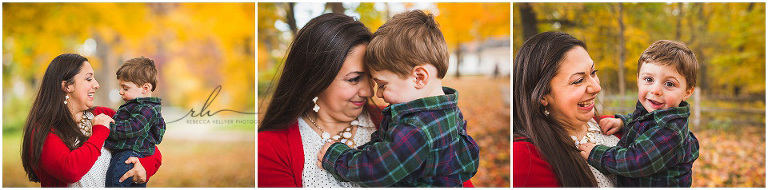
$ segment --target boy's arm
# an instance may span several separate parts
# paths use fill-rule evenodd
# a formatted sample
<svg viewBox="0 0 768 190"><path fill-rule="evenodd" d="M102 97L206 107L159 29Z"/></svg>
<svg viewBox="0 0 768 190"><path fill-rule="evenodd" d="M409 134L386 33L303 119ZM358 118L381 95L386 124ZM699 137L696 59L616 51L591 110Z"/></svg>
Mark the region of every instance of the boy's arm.
<svg viewBox="0 0 768 190"><path fill-rule="evenodd" d="M680 132L669 127L654 127L643 133L631 144L627 148L619 147L610 147L602 145L597 145L592 150L587 160L589 164L601 171L628 177L645 177L665 170L677 164L679 159L678 152L680 149L682 140Z"/></svg>
<svg viewBox="0 0 768 190"><path fill-rule="evenodd" d="M153 107L145 105L137 105L134 109L129 112L129 118L127 119L116 120L115 123L111 124L110 131L109 139L116 140L134 138L139 136L142 134L147 133L152 126L151 122L153 118L157 116L157 111Z"/></svg>
<svg viewBox="0 0 768 190"><path fill-rule="evenodd" d="M379 187L390 186L396 183L420 168L427 157L429 146L426 138L419 128L408 125L403 125L394 127L390 131L386 131L387 137L385 141L373 143L358 150L352 149L341 143L334 143L328 150L322 160L322 165L324 169L330 173L337 179L341 181L349 181L364 186L374 186Z"/></svg>
<svg viewBox="0 0 768 190"><path fill-rule="evenodd" d="M615 114L614 117L620 119L621 121L621 127L619 131L616 133L624 135L627 130L628 125L631 121L633 114L634 113L628 113L630 114L623 115L619 114Z"/></svg>

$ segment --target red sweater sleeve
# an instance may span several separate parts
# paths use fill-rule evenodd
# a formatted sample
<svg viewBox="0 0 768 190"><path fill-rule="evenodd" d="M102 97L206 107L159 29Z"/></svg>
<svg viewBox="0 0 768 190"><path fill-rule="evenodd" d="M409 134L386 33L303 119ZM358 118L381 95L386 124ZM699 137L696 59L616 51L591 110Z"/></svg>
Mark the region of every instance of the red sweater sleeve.
<svg viewBox="0 0 768 190"><path fill-rule="evenodd" d="M284 146L286 141L288 141L286 133L282 133L279 131L263 131L258 133L258 187L301 187L301 172L296 173L293 169L292 157L290 154L289 147Z"/></svg>
<svg viewBox="0 0 768 190"><path fill-rule="evenodd" d="M109 133L109 129L102 125L93 126L93 134L82 146L74 150L70 150L58 136L52 132L49 134L44 143L40 158L40 168L58 180L67 183L73 183L79 181L91 168L100 155L103 144Z"/></svg>
<svg viewBox="0 0 768 190"><path fill-rule="evenodd" d="M155 149L155 153L153 155L144 157L145 158L139 158L139 160L144 168L146 172L147 176L147 180L157 172L162 163L162 155L156 145Z"/></svg>
<svg viewBox="0 0 768 190"><path fill-rule="evenodd" d="M559 185L557 178L551 169L549 164L545 161L543 159L533 144L523 141L515 141L513 144L513 187L558 187Z"/></svg>

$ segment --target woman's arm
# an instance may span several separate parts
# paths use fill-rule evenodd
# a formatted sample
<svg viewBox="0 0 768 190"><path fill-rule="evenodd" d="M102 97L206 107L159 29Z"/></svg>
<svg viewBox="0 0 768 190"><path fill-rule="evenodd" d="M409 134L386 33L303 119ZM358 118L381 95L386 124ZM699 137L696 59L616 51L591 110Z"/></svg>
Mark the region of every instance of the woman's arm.
<svg viewBox="0 0 768 190"><path fill-rule="evenodd" d="M300 177L301 173L295 175L290 161L288 161L290 157L288 147L279 147L275 144L286 140L284 139L280 141L280 138L277 138L278 133L270 131L258 132L258 187L302 187L301 184L297 184L296 181L297 175Z"/></svg>
<svg viewBox="0 0 768 190"><path fill-rule="evenodd" d="M73 183L79 181L92 167L100 155L103 144L109 133L109 129L102 125L95 125L93 128L93 134L82 146L74 150L70 150L58 136L53 133L49 133L48 137L44 143L40 158L40 168L45 171L58 180L67 183Z"/></svg>
<svg viewBox="0 0 768 190"><path fill-rule="evenodd" d="M155 150L155 154L143 158L139 158L139 160L146 171L147 179L147 180L157 172L162 163L162 155L156 145Z"/></svg>

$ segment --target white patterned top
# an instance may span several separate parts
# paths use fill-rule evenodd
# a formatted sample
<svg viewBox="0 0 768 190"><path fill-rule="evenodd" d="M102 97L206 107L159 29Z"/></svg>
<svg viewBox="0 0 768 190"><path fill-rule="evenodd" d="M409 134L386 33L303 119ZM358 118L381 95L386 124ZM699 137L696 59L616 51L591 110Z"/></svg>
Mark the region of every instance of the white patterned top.
<svg viewBox="0 0 768 190"><path fill-rule="evenodd" d="M302 176L302 183L303 187L328 188L341 188L359 187L361 186L348 182L341 182L337 180L329 173L316 165L317 161L317 155L324 144L320 135L318 134L300 117L298 120L299 130L301 135L305 160L304 161ZM376 130L370 118L366 114L362 114L357 119L360 123L360 127L358 127L353 139L356 145L362 145L370 141L370 135Z"/></svg>
<svg viewBox="0 0 768 190"><path fill-rule="evenodd" d="M87 187L87 188L98 187L104 188L105 186L106 174L109 167L109 163L111 159L111 152L107 148L101 147L101 155L97 159L95 163L89 171L78 181L74 183L68 184L68 187L80 188Z"/></svg>
<svg viewBox="0 0 768 190"><path fill-rule="evenodd" d="M616 176L613 174L604 174L589 164L590 169L593 173L598 184L598 187L616 187ZM618 137L611 135L605 135L601 132L600 134L595 136L595 141L596 139L595 145L603 145L611 147L616 146L619 141ZM588 122L589 129L594 129L601 130L597 123L594 119L593 119Z"/></svg>

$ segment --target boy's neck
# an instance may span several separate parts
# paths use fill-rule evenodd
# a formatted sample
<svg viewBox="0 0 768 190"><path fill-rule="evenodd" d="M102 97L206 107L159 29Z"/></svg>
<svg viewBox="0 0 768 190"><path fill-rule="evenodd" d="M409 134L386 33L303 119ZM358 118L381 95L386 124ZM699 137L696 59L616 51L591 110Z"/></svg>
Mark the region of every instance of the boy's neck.
<svg viewBox="0 0 768 190"><path fill-rule="evenodd" d="M423 97L429 97L445 95L444 91L442 89L442 84L441 79L435 78L433 79L422 89L426 90L425 96Z"/></svg>

